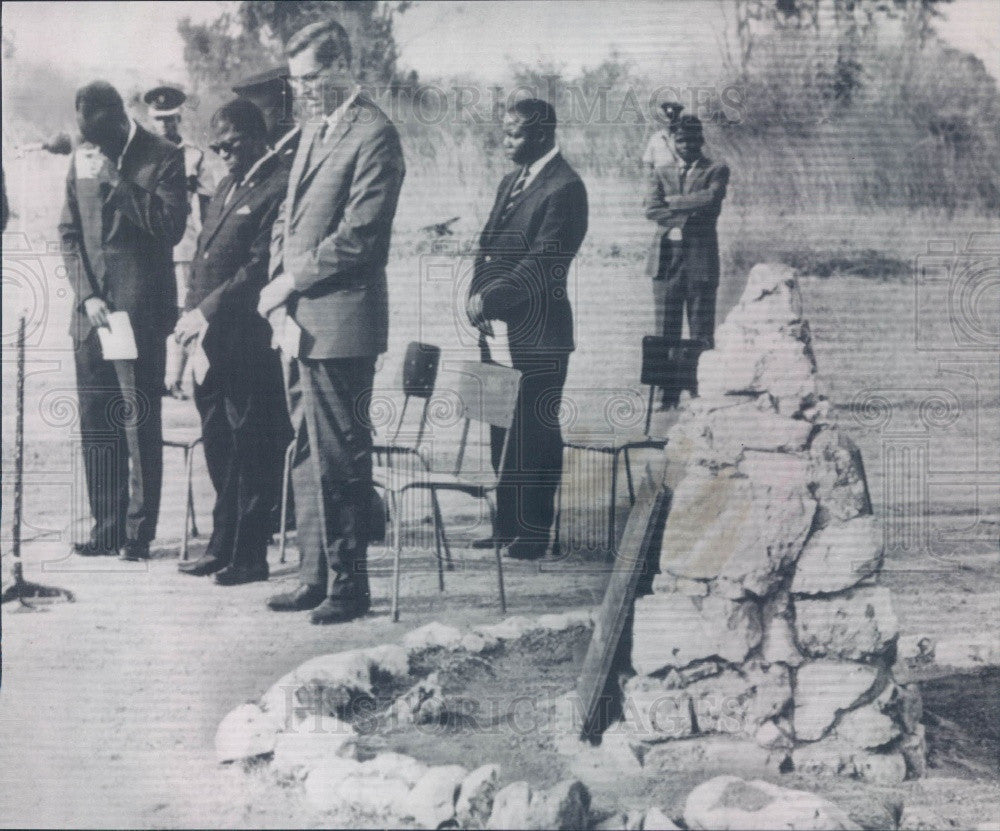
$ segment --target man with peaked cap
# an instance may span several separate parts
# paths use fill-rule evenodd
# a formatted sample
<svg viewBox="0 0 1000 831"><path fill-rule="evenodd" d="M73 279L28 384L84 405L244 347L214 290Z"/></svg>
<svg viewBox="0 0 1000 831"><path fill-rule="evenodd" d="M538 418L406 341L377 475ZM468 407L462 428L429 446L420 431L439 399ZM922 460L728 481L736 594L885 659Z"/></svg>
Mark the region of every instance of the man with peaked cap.
<svg viewBox="0 0 1000 831"><path fill-rule="evenodd" d="M189 206L189 212L184 236L173 251L178 302L182 303L190 284L191 262L194 256L198 238L213 190L213 183L206 167L204 151L182 138L179 129L181 119L180 108L186 100L186 94L176 86L164 85L148 90L142 98L148 106L148 113L159 134L183 150ZM167 362L164 382L169 394L179 398L189 397L184 388L184 372L187 362L187 354L182 346L172 339L167 344Z"/></svg>
<svg viewBox="0 0 1000 831"><path fill-rule="evenodd" d="M289 169L295 156L302 130L295 122L292 112L293 94L289 78L289 70L287 65L282 65L242 79L231 88L234 93L256 105L263 113L268 133L268 140L275 153L279 156Z"/></svg>
<svg viewBox="0 0 1000 831"><path fill-rule="evenodd" d="M645 217L657 224L646 271L652 279L657 334L670 340L680 340L683 317L686 313L691 340L700 341L703 349L712 349L714 345L715 307L720 274L719 252L716 225L730 177L728 165L708 158L701 153L704 142L702 123L697 117L688 115L679 118L674 135L674 144L681 163L660 165L650 173L644 203ZM662 390L659 408L664 409L678 405L675 394Z"/></svg>
<svg viewBox="0 0 1000 831"><path fill-rule="evenodd" d="M660 130L653 134L648 142L642 157L642 164L647 172L666 164L675 164L682 163L674 147L674 139L680 115L684 108L682 104L673 100L663 100L660 105L666 124L665 129Z"/></svg>

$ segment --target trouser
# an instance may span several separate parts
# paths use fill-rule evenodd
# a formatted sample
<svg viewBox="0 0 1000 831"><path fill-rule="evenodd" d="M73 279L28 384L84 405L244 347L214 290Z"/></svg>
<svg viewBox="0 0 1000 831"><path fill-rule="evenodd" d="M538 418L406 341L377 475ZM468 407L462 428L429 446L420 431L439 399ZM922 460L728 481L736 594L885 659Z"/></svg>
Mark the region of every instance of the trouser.
<svg viewBox="0 0 1000 831"><path fill-rule="evenodd" d="M284 454L290 435L280 366L277 356L266 344L249 345L241 338L226 354L214 356L203 383L194 387L194 399L201 418L204 453L210 477L216 492L212 535L205 554L223 562L241 568L252 569L264 566L271 533L272 513L279 497Z"/></svg>
<svg viewBox="0 0 1000 831"><path fill-rule="evenodd" d="M555 493L562 475L563 442L559 421L559 413L568 367L569 353L539 351L537 356L518 358L513 365L522 375L504 462L501 469L501 458L507 429L491 427L491 458L494 469L499 471L500 479L497 491L497 517L493 535L504 540L518 539L527 542L547 543L554 516Z"/></svg>
<svg viewBox="0 0 1000 831"><path fill-rule="evenodd" d="M683 318L686 312L690 339L700 341L705 349L714 348L714 333L717 284L713 282L691 281L681 272L652 281L655 315L655 328L657 333L668 340L681 340ZM664 401L673 405L677 401ZM660 390L665 397L666 391Z"/></svg>
<svg viewBox="0 0 1000 831"><path fill-rule="evenodd" d="M127 541L147 544L155 538L162 484L162 441L161 394L165 355L165 342L158 337L142 337L142 331L136 332L139 359L132 361L107 361L103 359L96 329L92 329L85 339L75 345L74 357L80 406L80 426L88 500L94 521L90 542L98 547L119 548Z"/></svg>
<svg viewBox="0 0 1000 831"><path fill-rule="evenodd" d="M358 599L368 594L366 555L372 479L372 437L368 411L375 368L375 356L321 360L295 359L285 363L288 405L295 436L292 471L298 540L301 557L300 575L302 583L323 588L331 598Z"/></svg>

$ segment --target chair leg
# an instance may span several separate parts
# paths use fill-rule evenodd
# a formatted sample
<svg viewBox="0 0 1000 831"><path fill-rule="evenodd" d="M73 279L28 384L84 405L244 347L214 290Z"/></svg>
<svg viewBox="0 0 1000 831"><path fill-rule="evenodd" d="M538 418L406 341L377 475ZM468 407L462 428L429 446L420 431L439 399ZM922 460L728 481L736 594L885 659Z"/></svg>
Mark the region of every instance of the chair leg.
<svg viewBox="0 0 1000 831"><path fill-rule="evenodd" d="M501 551L499 540L494 535L494 549L498 572L498 586L499 590L502 614L506 615L507 609L506 604ZM496 509L491 498L487 497L486 500L490 508L491 526L495 528L496 513Z"/></svg>
<svg viewBox="0 0 1000 831"><path fill-rule="evenodd" d="M183 448L185 469L186 485L186 500L184 522L180 558L182 561L186 561L188 557L189 527L193 520L192 475L193 468L192 464L193 458L193 454L189 447ZM196 532L195 528L192 533Z"/></svg>
<svg viewBox="0 0 1000 831"><path fill-rule="evenodd" d="M615 553L616 539L616 506L618 463L618 452L612 453L610 494L608 520L608 553L609 557L614 557Z"/></svg>
<svg viewBox="0 0 1000 831"><path fill-rule="evenodd" d="M444 552L444 560L449 571L454 569L450 548L446 537L442 514L436 491L431 489L431 495L435 526L438 537L436 537L436 544L439 539ZM439 560L440 558L440 548L439 550Z"/></svg>
<svg viewBox="0 0 1000 831"><path fill-rule="evenodd" d="M629 448L625 447L623 451L630 505L634 506L635 502L635 495L632 472L631 470Z"/></svg>
<svg viewBox="0 0 1000 831"><path fill-rule="evenodd" d="M554 526L554 535L552 547L552 553L555 558L561 555L560 531L561 525L562 495L563 483L561 478L557 486L556 495L556 502Z"/></svg>
<svg viewBox="0 0 1000 831"><path fill-rule="evenodd" d="M402 532L400 511L394 508L393 535L394 548L393 579L391 601L391 615L393 622L398 622L399 616L400 564L401 566ZM392 502L397 503L394 492Z"/></svg>
<svg viewBox="0 0 1000 831"><path fill-rule="evenodd" d="M439 591L444 592L444 563L442 555L442 549L443 529L440 522L440 517L437 505L436 492L431 488L431 497L434 508L435 543L437 564L439 583Z"/></svg>
<svg viewBox="0 0 1000 831"><path fill-rule="evenodd" d="M279 540L279 562L283 565L286 561L287 515L291 460L295 444L294 439L286 449L284 460L282 483L280 515Z"/></svg>

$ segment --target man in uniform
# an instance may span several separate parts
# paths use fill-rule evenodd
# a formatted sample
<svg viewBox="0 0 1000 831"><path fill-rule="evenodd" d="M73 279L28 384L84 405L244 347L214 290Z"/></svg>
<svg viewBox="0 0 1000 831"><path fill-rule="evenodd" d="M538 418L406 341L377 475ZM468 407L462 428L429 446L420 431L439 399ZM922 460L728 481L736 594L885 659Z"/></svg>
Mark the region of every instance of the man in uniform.
<svg viewBox="0 0 1000 831"><path fill-rule="evenodd" d="M171 252L184 233L187 209L183 152L172 143L149 133L127 115L120 94L109 83L95 80L76 93L76 115L83 142L72 154L66 185L66 200L59 228L68 275L75 297L71 326L80 406L80 425L88 495L94 523L89 540L74 547L82 555L120 554L124 560L148 559L150 542L155 537L162 480L161 394L164 375L165 342L177 318L177 299ZM98 332L108 327L111 312L126 312L135 339L135 358L106 360Z"/></svg>
<svg viewBox="0 0 1000 831"><path fill-rule="evenodd" d="M714 344L715 305L720 273L719 253L716 224L727 189L730 173L728 166L702 155L704 141L701 121L696 116L684 116L679 119L675 133L675 145L681 164L667 164L656 168L650 173L644 204L646 218L655 222L657 226L648 261L647 272L652 279L657 334L670 340L680 340L685 310L691 339L701 342L702 349L712 349ZM660 410L677 405L677 398L663 390L661 395Z"/></svg>
<svg viewBox="0 0 1000 831"><path fill-rule="evenodd" d="M665 128L653 134L648 142L642 157L642 162L645 172L650 172L655 168L670 164L680 164L681 160L676 151L674 144L674 139L680 114L684 108L682 104L672 100L667 100L659 104L667 124Z"/></svg>
<svg viewBox="0 0 1000 831"><path fill-rule="evenodd" d="M163 85L145 92L143 99L148 106L148 113L159 134L182 149L184 155L186 184L188 192L189 210L184 236L173 251L178 303L182 304L190 285L191 262L194 256L198 238L213 190L211 177L205 163L205 152L182 138L179 128L181 121L180 109L187 96L177 87ZM177 398L187 399L190 391L184 389L187 352L178 342L171 338L167 345L167 362L164 383L169 394Z"/></svg>
<svg viewBox="0 0 1000 831"><path fill-rule="evenodd" d="M301 134L301 129L296 123L293 116L293 94L289 80L289 71L286 64L243 79L232 87L233 92L256 105L263 115L268 134L268 141L274 151L290 170Z"/></svg>

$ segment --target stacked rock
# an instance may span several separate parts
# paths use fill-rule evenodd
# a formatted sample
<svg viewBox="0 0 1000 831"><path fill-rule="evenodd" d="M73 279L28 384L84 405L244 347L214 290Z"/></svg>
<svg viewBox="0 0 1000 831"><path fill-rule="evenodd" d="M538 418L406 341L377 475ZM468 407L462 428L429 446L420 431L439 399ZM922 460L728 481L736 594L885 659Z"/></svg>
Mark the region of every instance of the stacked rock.
<svg viewBox="0 0 1000 831"><path fill-rule="evenodd" d="M785 265L761 264L752 269L743 298L718 329L716 349L701 356L698 397L685 406L668 437L667 483L673 494L652 594L635 601L632 662L638 674L624 684L625 718L647 761L692 758L692 742L704 742L706 761L745 738L755 742L763 760L783 770L841 773L889 784L923 772L925 752L918 691L896 683L893 676L898 628L888 589L876 585L883 555L880 529L874 520L860 452L828 417L828 402L817 393L815 360L796 278Z"/></svg>

